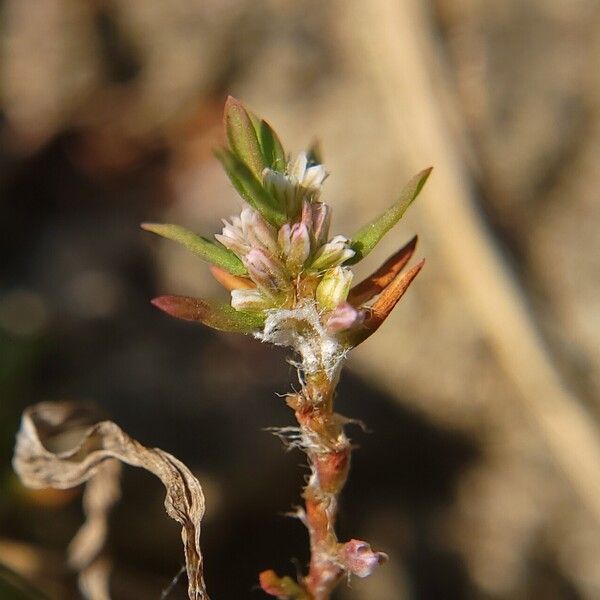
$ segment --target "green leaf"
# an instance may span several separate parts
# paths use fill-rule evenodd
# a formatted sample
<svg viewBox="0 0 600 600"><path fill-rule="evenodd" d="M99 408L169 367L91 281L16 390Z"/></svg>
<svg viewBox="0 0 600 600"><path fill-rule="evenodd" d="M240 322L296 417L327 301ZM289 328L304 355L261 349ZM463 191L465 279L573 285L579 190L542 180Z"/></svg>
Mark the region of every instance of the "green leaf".
<svg viewBox="0 0 600 600"><path fill-rule="evenodd" d="M221 331L243 333L248 334L262 329L264 325L264 318L261 314L238 311L227 304L219 304L201 299L182 296L172 296L168 295L155 298L150 302L171 316L181 319L198 322Z"/></svg>
<svg viewBox="0 0 600 600"><path fill-rule="evenodd" d="M149 231L178 243L182 245L205 261L218 266L234 275L242 276L248 273L242 262L233 252L221 245L199 236L180 226L169 224L143 223L141 226L144 230Z"/></svg>
<svg viewBox="0 0 600 600"><path fill-rule="evenodd" d="M235 154L226 149L221 149L216 151L216 155L222 164L229 178L236 189L243 199L262 215L268 222L277 227L279 227L286 222L286 216L284 207L280 206L278 202L263 186L246 164L239 159Z"/></svg>
<svg viewBox="0 0 600 600"><path fill-rule="evenodd" d="M250 110L246 110L255 131L261 150L265 164L271 169L283 172L287 163L285 152L278 136L269 123L263 120Z"/></svg>
<svg viewBox="0 0 600 600"><path fill-rule="evenodd" d="M355 252L355 256L348 260L346 264L355 264L367 256L381 240L384 236L400 219L408 208L418 195L426 182L432 170L431 167L420 172L410 180L401 193L399 199L379 217L358 231L351 239L350 246Z"/></svg>
<svg viewBox="0 0 600 600"><path fill-rule="evenodd" d="M248 166L257 177L261 177L262 171L267 165L263 156L263 152L256 131L249 114L241 102L230 96L229 96L225 105L224 116L224 122L226 134L232 151Z"/></svg>
<svg viewBox="0 0 600 600"><path fill-rule="evenodd" d="M276 133L266 121L262 120L258 126L258 137L264 160L268 167L277 171L284 172L286 165L286 158L284 149L280 140Z"/></svg>

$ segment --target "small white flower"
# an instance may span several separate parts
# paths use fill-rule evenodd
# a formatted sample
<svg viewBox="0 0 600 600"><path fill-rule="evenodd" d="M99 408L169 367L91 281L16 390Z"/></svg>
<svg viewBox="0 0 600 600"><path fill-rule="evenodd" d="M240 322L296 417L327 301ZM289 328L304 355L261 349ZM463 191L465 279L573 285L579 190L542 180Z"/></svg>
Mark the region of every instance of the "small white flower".
<svg viewBox="0 0 600 600"><path fill-rule="evenodd" d="M277 232L275 228L265 221L265 219L256 211L249 207L244 207L241 214L241 227L244 237L247 241L248 245L254 248L262 248L269 253L276 255L278 251Z"/></svg>
<svg viewBox="0 0 600 600"><path fill-rule="evenodd" d="M312 271L322 271L340 265L350 258L354 256L355 251L348 247L349 240L345 236L338 235L325 244L316 252L315 257L310 267Z"/></svg>
<svg viewBox="0 0 600 600"><path fill-rule="evenodd" d="M307 199L311 201L317 200L320 194L322 185L328 174L323 165L313 165L309 167L306 153L300 153L295 161L288 163L285 174L268 168L264 169L262 174L265 187L270 193L285 204L288 215L295 217L301 211L303 199Z"/></svg>
<svg viewBox="0 0 600 600"><path fill-rule="evenodd" d="M240 216L235 216L231 217L231 223L223 219L224 227L221 234L216 234L215 238L226 247L234 252L241 258L245 257L252 248L259 248L263 249L268 253L276 255L278 251L277 233L276 229L266 222L258 212L247 206L243 208Z"/></svg>
<svg viewBox="0 0 600 600"><path fill-rule="evenodd" d="M308 190L320 191L322 185L328 174L323 165L315 165L308 167L308 161L306 153L302 152L298 156L294 162L288 165L288 175L294 184L302 187Z"/></svg>
<svg viewBox="0 0 600 600"><path fill-rule="evenodd" d="M222 232L222 234L215 234L215 237L219 242L239 256L242 257L249 251L250 246L243 232L240 216L231 216L231 223L224 219L222 221L224 225Z"/></svg>
<svg viewBox="0 0 600 600"><path fill-rule="evenodd" d="M264 295L260 290L254 288L252 289L236 289L231 291L231 304L234 309L241 311L256 311L265 310L273 307L274 305L273 299Z"/></svg>

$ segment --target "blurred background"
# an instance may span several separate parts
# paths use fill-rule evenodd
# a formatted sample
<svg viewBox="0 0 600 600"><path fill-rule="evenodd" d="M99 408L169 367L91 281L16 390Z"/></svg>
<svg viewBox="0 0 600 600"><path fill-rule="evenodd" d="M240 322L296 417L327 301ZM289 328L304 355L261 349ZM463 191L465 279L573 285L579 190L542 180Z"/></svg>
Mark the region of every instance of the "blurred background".
<svg viewBox="0 0 600 600"><path fill-rule="evenodd" d="M65 564L65 548L81 522L80 490L31 492L21 487L9 464L22 408L41 400L92 400L140 442L168 450L189 465L206 488L207 512L202 538L208 587L214 599L261 598L256 574L267 567L292 575L307 562L306 535L300 523L282 515L297 503L305 471L300 453L287 453L265 427L291 424L292 416L277 393L285 393L296 376L282 353L252 341L169 319L148 303L161 292L224 298L204 264L176 246L139 230L140 221L174 222L206 235L219 230L220 218L238 212L239 202L211 152L222 140L221 117L224 100L230 92L270 121L294 155L319 136L330 173L323 198L333 206L335 233L350 233L390 203L411 174L433 163L435 172L415 206L363 268L372 269L416 232L427 265L385 326L354 353L339 388L338 411L367 425L348 430L358 447L340 513L340 538L365 538L392 560L369 579L340 586L336 600L600 598L600 445L597 441L600 413L600 141L600 4L595 0L335 0L326 3L315 0L3 0L0 4L0 189L0 562L56 599L78 598L74 577ZM150 474L125 468L123 498L111 517L109 551L114 563L113 598L158 598L183 564L179 527L164 515L162 487ZM185 598L185 576L167 597Z"/></svg>

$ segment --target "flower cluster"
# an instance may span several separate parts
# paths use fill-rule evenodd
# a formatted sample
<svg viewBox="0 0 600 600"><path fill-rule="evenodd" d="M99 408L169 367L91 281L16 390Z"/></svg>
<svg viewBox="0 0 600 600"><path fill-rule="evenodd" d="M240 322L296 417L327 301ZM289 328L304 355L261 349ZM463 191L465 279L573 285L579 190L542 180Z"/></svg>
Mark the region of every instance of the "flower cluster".
<svg viewBox="0 0 600 600"><path fill-rule="evenodd" d="M331 212L330 207L318 200L327 173L322 165L310 163L307 154L303 153L282 172L265 167L262 174L263 185L285 208L287 215L299 214L296 222L286 222L278 230L250 206L243 207L240 216L232 216L230 222L225 220L222 233L215 236L218 241L240 258L248 273L248 280L239 282L241 286L231 290L231 304L237 311L262 311L293 307L313 297L327 324L335 331L349 327L357 321L360 313L345 302L350 290L353 274L350 268L341 265L356 254L346 238L340 235L328 240Z"/></svg>
<svg viewBox="0 0 600 600"><path fill-rule="evenodd" d="M153 301L157 306L176 317L198 321L219 329L262 335L269 319L279 312L288 316L298 307L317 317L320 334L332 337L344 348L356 345L368 337L384 320L421 267L421 263L406 273L399 274L414 252L415 239L404 247L371 276L354 287L351 265L363 259L398 220L417 195L428 177L430 169L423 171L410 181L398 201L383 214L349 238L339 235L330 238L331 208L320 200L323 183L328 175L315 148L291 161L269 123L260 120L235 99L229 97L225 109L225 130L229 145L216 153L231 181L246 203L240 214L225 220L222 233L215 235L216 243L175 225L143 224L144 228L181 243L210 263L213 275L232 294L230 307L198 299L163 295Z"/></svg>

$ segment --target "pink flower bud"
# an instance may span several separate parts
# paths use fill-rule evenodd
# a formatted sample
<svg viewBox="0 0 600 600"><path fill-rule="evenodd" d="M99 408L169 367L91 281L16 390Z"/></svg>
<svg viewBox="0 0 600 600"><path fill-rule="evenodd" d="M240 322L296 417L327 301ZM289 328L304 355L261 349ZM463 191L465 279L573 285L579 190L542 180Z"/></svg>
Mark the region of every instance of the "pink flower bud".
<svg viewBox="0 0 600 600"><path fill-rule="evenodd" d="M277 296L289 288L290 284L289 278L283 266L278 259L268 254L262 249L253 248L249 251L244 259L244 263L249 273L250 277L257 285L261 290L272 296Z"/></svg>
<svg viewBox="0 0 600 600"><path fill-rule="evenodd" d="M364 578L372 574L376 567L388 560L387 554L380 552L374 552L371 548L369 544L363 541L353 539L343 545L341 551L341 560L349 571L360 578Z"/></svg>
<svg viewBox="0 0 600 600"><path fill-rule="evenodd" d="M347 330L361 323L364 319L364 314L356 309L347 302L343 302L336 307L330 314L327 320L326 325L327 331L332 334Z"/></svg>
<svg viewBox="0 0 600 600"><path fill-rule="evenodd" d="M312 228L313 235L316 247L320 247L326 242L329 235L330 222L331 218L331 210L328 205L318 202L311 204Z"/></svg>
<svg viewBox="0 0 600 600"><path fill-rule="evenodd" d="M279 247L283 256L288 256L290 251L291 243L291 224L286 223L279 229L278 236L278 241Z"/></svg>
<svg viewBox="0 0 600 600"><path fill-rule="evenodd" d="M300 222L292 225L284 224L281 228L278 236L279 242L288 270L294 275L300 272L305 262L309 258L311 248L309 231L305 223Z"/></svg>
<svg viewBox="0 0 600 600"><path fill-rule="evenodd" d="M338 266L327 271L316 289L316 297L319 304L324 309L329 310L333 309L346 300L352 280L353 274L351 270Z"/></svg>
<svg viewBox="0 0 600 600"><path fill-rule="evenodd" d="M329 268L340 265L345 261L355 255L355 251L348 247L348 239L343 236L338 235L324 245L316 252L314 260L310 266L311 270L318 271L323 271Z"/></svg>

